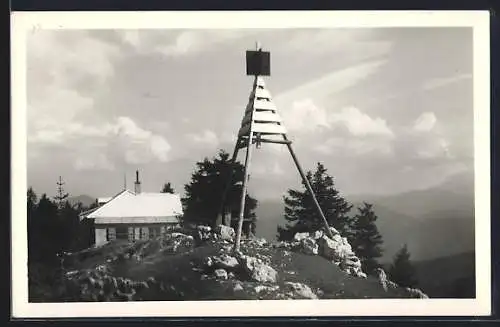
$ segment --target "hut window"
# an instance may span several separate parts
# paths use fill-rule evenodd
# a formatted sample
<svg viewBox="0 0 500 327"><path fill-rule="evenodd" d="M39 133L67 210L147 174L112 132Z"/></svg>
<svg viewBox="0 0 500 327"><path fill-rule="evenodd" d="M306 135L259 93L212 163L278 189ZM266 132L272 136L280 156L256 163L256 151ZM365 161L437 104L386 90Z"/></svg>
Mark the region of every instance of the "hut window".
<svg viewBox="0 0 500 327"><path fill-rule="evenodd" d="M150 227L149 230L150 237L153 238L160 236L161 232L161 228L159 227Z"/></svg>
<svg viewBox="0 0 500 327"><path fill-rule="evenodd" d="M116 239L116 233L115 228L107 228L106 231L106 235L107 233L106 237L107 241L111 241Z"/></svg>
<svg viewBox="0 0 500 327"><path fill-rule="evenodd" d="M119 239L128 240L128 229L129 228L120 226L121 227L116 227L116 239Z"/></svg>

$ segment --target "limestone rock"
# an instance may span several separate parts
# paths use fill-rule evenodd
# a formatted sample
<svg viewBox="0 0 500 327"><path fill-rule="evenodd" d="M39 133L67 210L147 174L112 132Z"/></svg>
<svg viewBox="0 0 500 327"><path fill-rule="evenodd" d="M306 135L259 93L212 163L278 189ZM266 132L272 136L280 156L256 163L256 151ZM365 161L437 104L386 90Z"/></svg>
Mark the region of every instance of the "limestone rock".
<svg viewBox="0 0 500 327"><path fill-rule="evenodd" d="M310 287L304 284L296 282L285 282L285 286L296 296L293 297L297 297L303 299L318 299L318 296L312 291Z"/></svg>
<svg viewBox="0 0 500 327"><path fill-rule="evenodd" d="M361 267L362 265L360 261L356 256L352 255L350 256L345 258L341 261L339 266L342 270L346 270L350 269L354 271L362 270L361 269Z"/></svg>
<svg viewBox="0 0 500 327"><path fill-rule="evenodd" d="M205 257L203 260L203 265L207 268L211 268L214 264L214 262L212 258L210 257Z"/></svg>
<svg viewBox="0 0 500 327"><path fill-rule="evenodd" d="M365 279L367 278L367 274L361 271L359 271L358 273L357 271L356 277L365 278Z"/></svg>
<svg viewBox="0 0 500 327"><path fill-rule="evenodd" d="M321 238L324 234L325 233L321 230L318 230L314 232L311 232L309 236L313 238L315 240L317 240Z"/></svg>
<svg viewBox="0 0 500 327"><path fill-rule="evenodd" d="M309 233L308 232L304 232L302 233L296 233L294 236L294 241L300 241L305 238L309 237Z"/></svg>
<svg viewBox="0 0 500 327"><path fill-rule="evenodd" d="M333 240L328 237L324 236L318 240L319 250L322 256L329 260L340 261L347 257L354 255L350 246L347 242L343 242L342 238L338 235L336 235Z"/></svg>
<svg viewBox="0 0 500 327"><path fill-rule="evenodd" d="M224 280L228 279L228 275L226 270L222 269L217 269L214 271L214 275L217 279L221 279Z"/></svg>
<svg viewBox="0 0 500 327"><path fill-rule="evenodd" d="M409 287L405 288L405 289L409 294L411 298L415 298L428 299L429 297L419 289L411 288L407 288Z"/></svg>
<svg viewBox="0 0 500 327"><path fill-rule="evenodd" d="M263 238L259 238L261 239L251 239L247 241L248 245L259 247L262 247L266 245L267 244L267 240Z"/></svg>
<svg viewBox="0 0 500 327"><path fill-rule="evenodd" d="M242 256L241 261L243 267L250 277L254 280L260 282L267 282L274 283L276 282L278 273L273 268L254 257L246 256Z"/></svg>
<svg viewBox="0 0 500 327"><path fill-rule="evenodd" d="M265 285L258 285L254 287L254 291L257 293L266 292L271 292L276 290L280 288L279 287L278 285L271 286Z"/></svg>
<svg viewBox="0 0 500 327"><path fill-rule="evenodd" d="M198 240L203 242L211 239L211 232L212 230L210 226L207 226L201 225L196 227L197 232L196 236L197 235Z"/></svg>
<svg viewBox="0 0 500 327"><path fill-rule="evenodd" d="M243 287L242 287L241 283L236 283L233 288L233 291L236 292L243 291Z"/></svg>
<svg viewBox="0 0 500 327"><path fill-rule="evenodd" d="M398 288L398 285L388 279L386 274L384 270L382 268L378 268L374 271L377 275L379 282L385 291L387 292L389 288L392 289Z"/></svg>
<svg viewBox="0 0 500 327"><path fill-rule="evenodd" d="M261 293L263 291L268 289L269 288L264 285L258 285L254 287L254 291L257 293Z"/></svg>
<svg viewBox="0 0 500 327"><path fill-rule="evenodd" d="M228 226L222 225L218 225L216 231L216 232L222 240L233 241L234 237L235 237L235 233L234 229Z"/></svg>
<svg viewBox="0 0 500 327"><path fill-rule="evenodd" d="M273 247L277 248L290 249L291 247L291 243L283 241L281 241L276 243L275 244L274 242Z"/></svg>
<svg viewBox="0 0 500 327"><path fill-rule="evenodd" d="M221 255L213 258L214 265L218 268L220 268L228 270L233 270L239 266L239 264L238 260L234 257L230 256L226 254Z"/></svg>
<svg viewBox="0 0 500 327"><path fill-rule="evenodd" d="M202 225L198 225L197 228L197 230L208 233L209 232L211 232L211 227L209 226Z"/></svg>
<svg viewBox="0 0 500 327"><path fill-rule="evenodd" d="M319 247L315 240L314 239L310 237L306 237L301 240L301 250L304 254L311 255L317 255L318 253Z"/></svg>
<svg viewBox="0 0 500 327"><path fill-rule="evenodd" d="M331 233L335 236L336 235L340 235L340 234L334 227L330 226L329 228Z"/></svg>

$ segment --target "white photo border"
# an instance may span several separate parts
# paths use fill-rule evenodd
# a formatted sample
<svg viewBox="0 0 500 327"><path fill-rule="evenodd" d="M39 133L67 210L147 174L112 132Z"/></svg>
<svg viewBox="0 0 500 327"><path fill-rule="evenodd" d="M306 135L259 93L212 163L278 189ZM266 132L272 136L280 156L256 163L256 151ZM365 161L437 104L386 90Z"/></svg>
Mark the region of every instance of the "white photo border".
<svg viewBox="0 0 500 327"><path fill-rule="evenodd" d="M297 317L330 316L482 316L491 315L490 175L490 78L489 11L259 11L159 12L13 12L11 16L11 73L12 105L11 109L12 143L11 179L12 193L11 242L12 256L12 317L17 318L112 317L232 317L293 316ZM26 192L27 188L26 77L26 35L40 29L110 29L223 28L227 29L242 28L310 28L404 27L471 27L473 31L473 59L475 198L475 217L476 299L407 299L319 300L219 301L187 301L96 303L28 303Z"/></svg>

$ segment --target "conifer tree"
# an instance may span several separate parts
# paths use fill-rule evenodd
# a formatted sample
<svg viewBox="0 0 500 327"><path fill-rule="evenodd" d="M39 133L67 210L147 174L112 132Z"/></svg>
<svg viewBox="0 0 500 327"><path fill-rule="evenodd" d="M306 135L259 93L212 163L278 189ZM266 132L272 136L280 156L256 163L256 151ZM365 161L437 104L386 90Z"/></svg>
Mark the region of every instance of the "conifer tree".
<svg viewBox="0 0 500 327"><path fill-rule="evenodd" d="M405 244L396 255L388 273L390 279L397 284L402 287L409 287L413 288L417 287L418 283L416 277L416 273L415 269L410 260L410 254L408 250L407 244Z"/></svg>
<svg viewBox="0 0 500 327"><path fill-rule="evenodd" d="M53 264L56 253L60 251L62 247L60 243L60 235L65 232L60 228L58 212L58 207L46 194L42 194L33 214L31 229L33 233L30 235L30 239L32 246L32 253L35 259L48 263Z"/></svg>
<svg viewBox="0 0 500 327"><path fill-rule="evenodd" d="M64 203L67 199L69 195L68 193L65 193L63 186L65 184L63 181L61 176L59 176L59 179L57 183L57 194L55 197L56 202L59 208L61 209L64 205Z"/></svg>
<svg viewBox="0 0 500 327"><path fill-rule="evenodd" d="M380 267L376 259L382 256L383 251L381 246L383 242L381 234L380 234L376 225L377 216L373 210L373 205L365 202L362 207L358 207L358 212L354 217L352 234L349 236L352 248L360 260L364 271L369 274L373 272L376 268Z"/></svg>
<svg viewBox="0 0 500 327"><path fill-rule="evenodd" d="M319 204L326 218L329 225L334 227L343 235L347 235L351 229L351 219L348 215L352 207L339 193L335 187L333 177L328 174L326 169L323 164L317 163L316 172L307 171L306 176L310 183ZM311 196L308 192L304 181L302 181L303 189L299 190L292 189L288 190L288 196L284 196L285 210L285 218L288 223L284 226L278 226L278 239L283 241L292 239L295 233L300 232L308 232L324 228L323 220L319 214Z"/></svg>
<svg viewBox="0 0 500 327"><path fill-rule="evenodd" d="M224 191L226 187L230 173L230 169L235 169L223 206L227 211L231 213L231 225L234 229L237 226L242 188L241 182L244 176L244 166L240 163L231 164L229 154L222 150L220 150L217 157L210 159L206 158L202 161L196 163L196 170L192 175L190 183L185 185L185 196L182 200L184 207L184 211L183 222L187 223L202 224L214 226L220 209ZM255 234L256 217L255 210L258 201L247 194L246 199L244 216L246 220L243 226L243 231L249 231Z"/></svg>
<svg viewBox="0 0 500 327"><path fill-rule="evenodd" d="M38 203L38 199L36 194L32 187L29 187L27 193L27 201L28 217L28 221L33 214L36 209L37 203Z"/></svg>
<svg viewBox="0 0 500 327"><path fill-rule="evenodd" d="M169 193L174 194L175 192L175 191L172 186L170 182L166 183L165 183L162 189L161 193Z"/></svg>

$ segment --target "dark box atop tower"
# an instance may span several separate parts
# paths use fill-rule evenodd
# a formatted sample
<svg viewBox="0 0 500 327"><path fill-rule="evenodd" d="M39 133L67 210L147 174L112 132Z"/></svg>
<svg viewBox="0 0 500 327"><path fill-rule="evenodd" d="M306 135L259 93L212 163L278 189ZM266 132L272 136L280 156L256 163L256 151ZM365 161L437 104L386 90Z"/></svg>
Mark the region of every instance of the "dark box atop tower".
<svg viewBox="0 0 500 327"><path fill-rule="evenodd" d="M270 52L258 50L259 51L246 51L246 74L256 76L258 75L263 76L270 76Z"/></svg>

